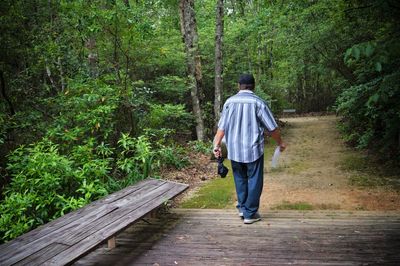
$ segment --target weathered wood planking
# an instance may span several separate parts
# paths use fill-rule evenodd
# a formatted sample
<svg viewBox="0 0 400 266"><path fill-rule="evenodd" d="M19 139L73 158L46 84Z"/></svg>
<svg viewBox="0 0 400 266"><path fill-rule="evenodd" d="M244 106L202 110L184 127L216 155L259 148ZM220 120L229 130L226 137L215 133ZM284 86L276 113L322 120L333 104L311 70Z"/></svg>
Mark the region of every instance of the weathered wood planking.
<svg viewBox="0 0 400 266"><path fill-rule="evenodd" d="M230 210L190 210L178 209L169 214L159 218L150 220L151 224L140 222L129 228L117 238L117 248L112 250L101 248L76 262L75 265L218 265L285 265L289 264L308 265L400 265L400 212L355 212L333 211L272 211L264 215L262 221L251 225L245 225L237 216L237 212Z"/></svg>
<svg viewBox="0 0 400 266"><path fill-rule="evenodd" d="M40 227L10 242L0 246L0 265L64 265L70 263L89 252L108 239L122 231L127 227L158 207L167 201L183 192L188 186L183 184L167 181L149 179L112 194L101 200L92 203L83 208L68 214L58 219Z"/></svg>

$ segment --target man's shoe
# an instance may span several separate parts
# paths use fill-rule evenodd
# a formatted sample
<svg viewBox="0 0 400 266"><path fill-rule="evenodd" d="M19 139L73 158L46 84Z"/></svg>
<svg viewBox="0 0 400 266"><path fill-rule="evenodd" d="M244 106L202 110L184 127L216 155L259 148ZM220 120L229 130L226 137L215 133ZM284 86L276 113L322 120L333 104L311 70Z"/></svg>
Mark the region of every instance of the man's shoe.
<svg viewBox="0 0 400 266"><path fill-rule="evenodd" d="M242 210L239 208L237 208L238 212L238 216L242 219L244 219L244 215Z"/></svg>
<svg viewBox="0 0 400 266"><path fill-rule="evenodd" d="M261 220L261 217L258 212L256 213L250 218L244 218L244 224L251 224L257 222Z"/></svg>

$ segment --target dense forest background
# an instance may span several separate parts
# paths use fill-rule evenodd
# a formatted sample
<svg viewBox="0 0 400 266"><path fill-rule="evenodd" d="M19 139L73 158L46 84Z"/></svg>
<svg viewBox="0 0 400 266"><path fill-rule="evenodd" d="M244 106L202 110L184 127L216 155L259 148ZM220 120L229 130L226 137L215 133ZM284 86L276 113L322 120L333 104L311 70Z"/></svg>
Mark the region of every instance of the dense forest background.
<svg viewBox="0 0 400 266"><path fill-rule="evenodd" d="M159 169L167 167L181 168L188 164L191 150L207 151L222 101L237 91L237 75L245 72L254 74L257 82L256 93L267 101L278 117L283 108L295 108L299 113L335 111L343 118L340 127L348 143L368 151L381 160L394 165L400 162L400 61L399 22L400 4L394 0L333 0L327 1L305 0L290 1L276 0L73 0L3 0L0 6L1 55L0 62L0 149L1 199L0 238L5 241L100 197L149 176L156 176Z"/></svg>

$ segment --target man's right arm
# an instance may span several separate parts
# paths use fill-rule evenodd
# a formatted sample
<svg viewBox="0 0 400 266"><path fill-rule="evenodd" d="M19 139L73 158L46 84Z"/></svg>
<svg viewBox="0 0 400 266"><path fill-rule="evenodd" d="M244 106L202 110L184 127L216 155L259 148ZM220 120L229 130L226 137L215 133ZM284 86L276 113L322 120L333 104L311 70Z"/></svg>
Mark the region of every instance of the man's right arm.
<svg viewBox="0 0 400 266"><path fill-rule="evenodd" d="M221 142L224 136L225 135L223 130L219 129L218 129L216 134L214 138L213 145L213 151L216 158L220 157L222 156L221 147Z"/></svg>

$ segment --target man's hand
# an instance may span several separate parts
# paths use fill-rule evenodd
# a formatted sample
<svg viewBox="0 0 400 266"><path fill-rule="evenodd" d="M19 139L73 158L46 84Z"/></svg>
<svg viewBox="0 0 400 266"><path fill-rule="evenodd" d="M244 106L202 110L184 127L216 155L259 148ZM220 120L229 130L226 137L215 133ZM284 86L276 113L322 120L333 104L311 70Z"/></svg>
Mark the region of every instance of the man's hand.
<svg viewBox="0 0 400 266"><path fill-rule="evenodd" d="M218 129L216 134L214 138L213 145L214 145L213 152L215 157L217 158L222 157L221 144L221 142L224 136L224 131L219 129Z"/></svg>
<svg viewBox="0 0 400 266"><path fill-rule="evenodd" d="M282 142L279 146L280 147L280 151L283 152L286 148L286 144Z"/></svg>
<svg viewBox="0 0 400 266"><path fill-rule="evenodd" d="M213 152L215 157L217 158L222 157L222 153L221 148L220 146L217 146L213 148Z"/></svg>
<svg viewBox="0 0 400 266"><path fill-rule="evenodd" d="M270 132L270 136L277 142L280 148L280 151L283 152L286 148L286 144L282 141L280 131L278 128L274 130L275 131Z"/></svg>

